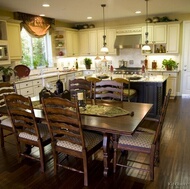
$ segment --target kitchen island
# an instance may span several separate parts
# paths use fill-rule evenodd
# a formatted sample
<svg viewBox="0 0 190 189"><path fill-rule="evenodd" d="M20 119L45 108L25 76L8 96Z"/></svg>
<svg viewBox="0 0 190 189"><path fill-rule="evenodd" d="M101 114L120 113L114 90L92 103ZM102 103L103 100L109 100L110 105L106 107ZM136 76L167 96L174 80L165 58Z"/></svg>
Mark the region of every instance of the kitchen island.
<svg viewBox="0 0 190 189"><path fill-rule="evenodd" d="M136 101L138 102L145 103L149 103L153 104L153 106L151 110L147 116L156 118L158 117L161 110L164 99L164 97L166 94L166 85L168 77L169 76L161 75L153 76L152 75L145 77L139 76L139 79L134 79L136 80L131 79L130 86L137 91L137 97ZM124 77L124 78L131 77L132 79L131 75L113 74L109 79L119 78ZM92 76L96 77L95 75Z"/></svg>

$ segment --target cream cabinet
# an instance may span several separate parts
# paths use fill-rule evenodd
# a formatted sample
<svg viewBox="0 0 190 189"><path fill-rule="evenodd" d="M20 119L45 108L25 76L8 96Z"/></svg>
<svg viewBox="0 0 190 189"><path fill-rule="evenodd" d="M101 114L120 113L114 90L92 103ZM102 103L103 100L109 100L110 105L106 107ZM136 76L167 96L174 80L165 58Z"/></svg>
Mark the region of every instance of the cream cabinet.
<svg viewBox="0 0 190 189"><path fill-rule="evenodd" d="M43 86L42 79L36 79L38 80L34 80L32 81L33 87L33 96L38 96L41 91L43 88Z"/></svg>
<svg viewBox="0 0 190 189"><path fill-rule="evenodd" d="M80 31L79 34L79 38L80 50L80 54L81 56L90 55L94 56L97 55L97 31L95 30L89 30L91 31L86 30L84 31Z"/></svg>
<svg viewBox="0 0 190 189"><path fill-rule="evenodd" d="M179 51L179 39L180 29L180 25L178 24L168 24L167 29L167 46L166 50L168 50L165 52L170 53L178 53Z"/></svg>
<svg viewBox="0 0 190 189"><path fill-rule="evenodd" d="M33 86L32 81L28 81L19 83L16 84L17 92L17 93L27 97L28 96L33 97L34 96L33 91Z"/></svg>
<svg viewBox="0 0 190 189"><path fill-rule="evenodd" d="M166 33L167 35L166 31L167 31L166 25L150 25L152 26L148 26L148 40L150 44L156 44L154 43L159 44L166 43ZM142 29L142 44L145 44L146 38L145 34L146 32L146 26L143 26Z"/></svg>
<svg viewBox="0 0 190 189"><path fill-rule="evenodd" d="M21 60L22 58L22 45L21 41L20 26L20 22L19 22L13 21L15 22L7 22L7 33L8 37L9 51L10 59L13 60Z"/></svg>
<svg viewBox="0 0 190 189"><path fill-rule="evenodd" d="M171 94L171 98L174 99L176 97L177 93L177 81L178 73L165 73L164 71L163 75L167 75L168 77L167 81L166 92L171 88L172 89Z"/></svg>
<svg viewBox="0 0 190 189"><path fill-rule="evenodd" d="M110 55L116 55L116 49L114 48L114 44L116 37L116 29L107 29L106 32L106 45L109 51L107 54ZM101 48L103 47L103 40L104 30L98 30L98 55L102 55L106 54L101 52Z"/></svg>
<svg viewBox="0 0 190 189"><path fill-rule="evenodd" d="M71 57L80 55L79 54L79 41L78 32L76 31L66 31L66 56Z"/></svg>

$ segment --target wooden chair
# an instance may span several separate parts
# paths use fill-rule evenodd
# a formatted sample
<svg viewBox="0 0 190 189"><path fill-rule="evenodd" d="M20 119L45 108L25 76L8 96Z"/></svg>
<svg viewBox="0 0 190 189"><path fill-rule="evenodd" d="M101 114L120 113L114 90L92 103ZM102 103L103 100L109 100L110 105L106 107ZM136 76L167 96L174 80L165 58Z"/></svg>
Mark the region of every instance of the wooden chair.
<svg viewBox="0 0 190 189"><path fill-rule="evenodd" d="M77 92L78 90L82 90L86 92L86 98L90 98L90 95L91 83L84 79L80 79L82 78L78 79L69 80L69 90L71 95L71 99L72 98L76 99L77 95Z"/></svg>
<svg viewBox="0 0 190 189"><path fill-rule="evenodd" d="M58 171L58 167L63 167L70 170L79 172L84 174L84 185L88 187L88 167L87 165L88 157L92 156L96 151L102 147L102 143L103 137L102 135L94 132L83 131L81 121L78 104L77 102L72 102L66 99L54 97L51 98L43 99L43 106L45 113L46 120L48 124L49 131L51 135L51 141L53 151L54 163L54 172L56 175ZM58 162L59 156L57 156L61 153L65 154L79 158L83 160L83 170L79 170L73 167L68 166L63 163Z"/></svg>
<svg viewBox="0 0 190 189"><path fill-rule="evenodd" d="M4 147L4 143L5 143L4 139L8 136L11 136L9 135L13 134L13 130L10 118L8 115L0 115L0 135L1 143L1 147ZM7 82L4 82L0 83L0 108L6 108L6 106L3 95L6 94L16 93L16 91L15 84L13 83ZM6 134L5 135L4 130L8 131L8 134Z"/></svg>
<svg viewBox="0 0 190 189"><path fill-rule="evenodd" d="M93 77L89 76L85 78L87 79L86 80L91 83L90 97L92 99L94 99L94 93L95 83L99 82L102 80L96 77Z"/></svg>
<svg viewBox="0 0 190 189"><path fill-rule="evenodd" d="M41 167L41 171L43 172L45 171L45 167L44 146L48 145L51 141L50 136L47 125L43 124L37 123L34 113L31 100L30 97L27 98L21 95L15 94L7 94L9 95L4 95L4 97L8 111L12 124L14 133L16 138L17 144L18 153L19 161L21 160L21 157L25 157L33 159L40 161ZM32 154L30 154L30 147L28 151L24 151L21 146L21 143L30 146L35 146L39 148L40 157L32 156Z"/></svg>
<svg viewBox="0 0 190 189"><path fill-rule="evenodd" d="M116 81L110 80L103 80L99 82L97 82L95 83L94 92L94 99L109 100L117 100L122 101L123 99L123 84Z"/></svg>
<svg viewBox="0 0 190 189"><path fill-rule="evenodd" d="M114 78L113 80L121 83L125 86L122 87L124 87L123 92L123 100L126 100L130 102L132 98L138 97L137 96L137 91L135 89L131 89L130 86L130 80L123 78Z"/></svg>
<svg viewBox="0 0 190 189"><path fill-rule="evenodd" d="M150 174L150 179L154 181L154 168L155 164L156 154L159 149L161 135L163 123L164 123L165 116L168 103L171 90L165 98L161 114L159 120L155 122L157 125L155 133L143 132L136 131L132 136L129 136L121 135L118 139L116 135L114 138L114 145L113 143L114 150L113 171L116 172L116 166L119 166L133 168L138 169L144 171L148 171ZM127 164L119 163L117 155L117 150L123 150L127 151L136 152L147 154L149 155L149 159L148 168L146 169L144 168L134 167L127 163L132 160L128 159L126 163ZM146 163L134 161L137 163L141 163L144 164Z"/></svg>
<svg viewBox="0 0 190 189"><path fill-rule="evenodd" d="M167 110L167 108L168 106L171 93L171 91L173 90L169 89L167 95L166 94L165 99L162 107L161 112L159 116L159 120L158 118L152 118L146 117L139 127L138 126L137 131L144 132L152 134L155 134L158 124L159 121L162 116L163 120L162 121L164 122L165 117ZM158 137L156 148L155 161L156 164L158 164L160 160L160 154L159 156L160 149L159 151L161 136L161 131L160 134ZM163 127L163 124L162 125ZM161 129L162 131L162 128Z"/></svg>

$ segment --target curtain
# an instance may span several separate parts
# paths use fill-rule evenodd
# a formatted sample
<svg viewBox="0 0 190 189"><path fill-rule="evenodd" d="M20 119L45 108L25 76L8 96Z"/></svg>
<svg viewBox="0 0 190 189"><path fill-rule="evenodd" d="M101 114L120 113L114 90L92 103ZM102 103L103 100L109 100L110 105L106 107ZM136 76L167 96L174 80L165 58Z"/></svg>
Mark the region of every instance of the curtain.
<svg viewBox="0 0 190 189"><path fill-rule="evenodd" d="M21 27L24 27L33 37L37 37L38 38L42 37L46 35L49 29L50 30L52 28L55 23L55 19L44 17L42 17L35 15L28 14L19 12L15 12L14 15L15 19L22 20Z"/></svg>

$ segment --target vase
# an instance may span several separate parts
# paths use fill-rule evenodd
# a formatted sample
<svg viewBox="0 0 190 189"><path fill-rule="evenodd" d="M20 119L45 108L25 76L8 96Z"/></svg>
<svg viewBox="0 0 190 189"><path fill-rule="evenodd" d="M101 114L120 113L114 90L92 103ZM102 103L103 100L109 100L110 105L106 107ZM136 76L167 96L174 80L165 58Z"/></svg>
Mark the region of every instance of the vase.
<svg viewBox="0 0 190 189"><path fill-rule="evenodd" d="M91 65L86 65L86 69L90 69L91 67Z"/></svg>
<svg viewBox="0 0 190 189"><path fill-rule="evenodd" d="M166 70L172 70L172 66L166 65Z"/></svg>
<svg viewBox="0 0 190 189"><path fill-rule="evenodd" d="M9 75L2 75L3 82L9 82L10 81L10 77L12 76Z"/></svg>

